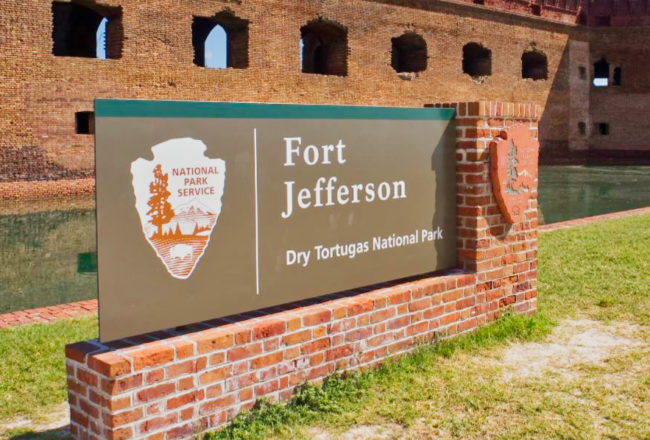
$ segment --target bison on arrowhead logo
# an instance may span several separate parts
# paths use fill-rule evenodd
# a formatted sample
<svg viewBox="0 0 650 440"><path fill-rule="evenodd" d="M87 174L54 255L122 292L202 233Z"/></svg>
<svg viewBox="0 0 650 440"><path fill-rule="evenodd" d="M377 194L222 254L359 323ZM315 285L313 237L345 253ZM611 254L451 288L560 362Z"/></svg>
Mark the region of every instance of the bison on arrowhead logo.
<svg viewBox="0 0 650 440"><path fill-rule="evenodd" d="M514 223L521 220L529 200L533 195L538 174L538 160L539 142L531 136L530 128L522 124L503 131L490 145L491 167L491 175L494 193L501 211L509 223Z"/></svg>
<svg viewBox="0 0 650 440"><path fill-rule="evenodd" d="M153 160L138 159L131 163L132 182L135 198L135 204L145 237L171 275L179 279L188 279L204 253L220 214L222 206L221 200L224 190L226 165L223 159L211 159L205 156L206 146L202 141L190 138L170 139L152 147Z"/></svg>

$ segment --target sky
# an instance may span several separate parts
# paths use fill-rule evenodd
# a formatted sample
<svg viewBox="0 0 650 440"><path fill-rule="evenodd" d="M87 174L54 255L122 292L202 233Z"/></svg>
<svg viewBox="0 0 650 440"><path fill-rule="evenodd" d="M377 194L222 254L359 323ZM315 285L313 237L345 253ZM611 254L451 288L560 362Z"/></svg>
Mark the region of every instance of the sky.
<svg viewBox="0 0 650 440"><path fill-rule="evenodd" d="M106 46L105 42L106 38L106 26L108 22L108 18L103 18L98 28L96 36L96 57L99 59L106 59Z"/></svg>

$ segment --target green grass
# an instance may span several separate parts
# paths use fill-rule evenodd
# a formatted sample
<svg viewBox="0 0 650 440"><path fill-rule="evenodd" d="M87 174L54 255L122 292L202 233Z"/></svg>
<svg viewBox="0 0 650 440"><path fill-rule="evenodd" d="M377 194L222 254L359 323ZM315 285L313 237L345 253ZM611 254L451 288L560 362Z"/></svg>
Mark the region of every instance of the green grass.
<svg viewBox="0 0 650 440"><path fill-rule="evenodd" d="M97 337L97 321L94 316L75 319L58 321L50 324L37 324L0 330L0 420L6 421L16 417L37 418L46 413L48 408L67 400L64 346L69 343Z"/></svg>
<svg viewBox="0 0 650 440"><path fill-rule="evenodd" d="M556 231L540 235L539 248L538 284L540 311L555 320L568 317L585 317L605 321L617 320L646 324L650 323L650 215L641 215Z"/></svg>
<svg viewBox="0 0 650 440"><path fill-rule="evenodd" d="M239 416L222 431L205 434L206 439L288 439L311 438L318 433L330 439L356 426L380 426L393 431L396 438L456 438L537 439L650 438L650 376L646 367L650 362L648 350L634 350L613 356L601 365L575 367L568 376L561 371L550 371L539 377L503 379L506 369L500 361L509 343L543 340L556 324L567 318L596 320L608 324L635 324L635 337L647 342L650 338L650 215L620 219L543 234L539 242L539 313L533 317L510 315L473 333L432 345L421 346L413 353L360 373L335 374L319 386L306 385L299 388L288 404L260 402L254 410ZM66 398L63 347L66 343L96 337L96 319L83 318L54 323L0 330L0 420L8 420L18 416L38 418Z"/></svg>

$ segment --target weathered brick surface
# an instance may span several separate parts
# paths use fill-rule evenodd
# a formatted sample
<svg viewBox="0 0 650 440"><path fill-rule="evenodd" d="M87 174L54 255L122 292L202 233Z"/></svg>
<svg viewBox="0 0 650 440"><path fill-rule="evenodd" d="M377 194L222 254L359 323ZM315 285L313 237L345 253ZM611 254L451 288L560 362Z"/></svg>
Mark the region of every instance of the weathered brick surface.
<svg viewBox="0 0 650 440"><path fill-rule="evenodd" d="M537 136L537 122L541 110L539 106L488 102L439 105L457 109L457 126L458 268L446 274L415 279L398 284L390 283L329 296L327 300L302 307L279 307L276 313L221 320L189 326L186 332L162 332L105 346L94 341L70 345L66 351L71 412L71 432L74 438L171 439L191 438L200 430L217 428L262 397L275 401L289 398L295 386L306 381L318 381L338 370L352 370L375 365L390 357L406 353L418 344L463 333L494 320L506 310L533 314L537 307L536 273L537 267L537 194L535 190L521 221L508 225L497 206L489 180L489 143L502 130L515 124L526 124L533 136Z"/></svg>
<svg viewBox="0 0 650 440"><path fill-rule="evenodd" d="M564 106L569 75L577 70L566 53L569 38L587 39L586 31L574 26L576 6L572 4L543 6L541 18L531 15L529 1L486 0L484 4L415 0L396 1L330 0L181 1L159 0L153 4L136 0L101 0L85 3L121 8L124 39L119 59L103 60L52 55L52 3L44 0L0 1L0 95L2 102L0 121L0 181L77 178L93 174L93 140L91 135L75 134L75 112L92 111L94 98L119 98L375 105L421 106L428 102L483 99L518 99L543 105L551 98L544 121L549 140L567 141L567 110ZM217 70L194 66L191 29L193 16L210 17L227 9L249 22L248 67ZM348 53L347 76L327 76L301 73L299 49L300 27L319 16L347 27ZM420 34L427 44L428 58L427 69L414 75L399 75L391 66L391 40L408 30ZM475 40L492 50L492 76L479 81L462 72L462 46ZM521 54L534 45L548 56L548 77L545 81L522 79Z"/></svg>

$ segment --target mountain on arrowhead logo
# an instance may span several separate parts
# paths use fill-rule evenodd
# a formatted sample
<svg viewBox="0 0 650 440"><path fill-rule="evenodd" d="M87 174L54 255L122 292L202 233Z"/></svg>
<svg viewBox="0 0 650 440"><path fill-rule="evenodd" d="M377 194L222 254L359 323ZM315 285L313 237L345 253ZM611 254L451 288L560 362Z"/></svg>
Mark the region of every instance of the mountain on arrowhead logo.
<svg viewBox="0 0 650 440"><path fill-rule="evenodd" d="M140 158L131 163L132 182L137 210L145 237L172 277L185 280L190 277L204 253L221 212L226 170L226 162L221 159L211 159L205 156L206 146L202 141L190 138L180 138L166 141L152 147L153 161Z"/></svg>

